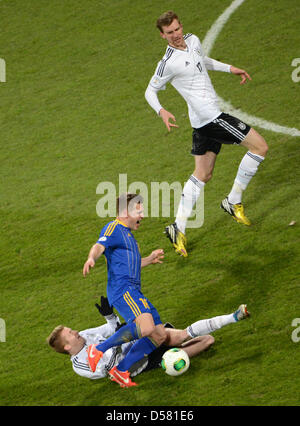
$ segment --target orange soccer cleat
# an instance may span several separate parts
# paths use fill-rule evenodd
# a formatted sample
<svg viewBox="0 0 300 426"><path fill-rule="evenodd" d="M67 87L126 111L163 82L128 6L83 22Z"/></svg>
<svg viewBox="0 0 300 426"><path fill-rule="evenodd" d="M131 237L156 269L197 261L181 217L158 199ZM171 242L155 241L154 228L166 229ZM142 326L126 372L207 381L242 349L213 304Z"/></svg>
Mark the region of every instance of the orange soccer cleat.
<svg viewBox="0 0 300 426"><path fill-rule="evenodd" d="M127 387L138 386L137 383L133 382L130 377L130 373L127 371L123 372L118 370L116 366L110 370L108 374L109 374L111 380L116 382L117 383L122 387Z"/></svg>

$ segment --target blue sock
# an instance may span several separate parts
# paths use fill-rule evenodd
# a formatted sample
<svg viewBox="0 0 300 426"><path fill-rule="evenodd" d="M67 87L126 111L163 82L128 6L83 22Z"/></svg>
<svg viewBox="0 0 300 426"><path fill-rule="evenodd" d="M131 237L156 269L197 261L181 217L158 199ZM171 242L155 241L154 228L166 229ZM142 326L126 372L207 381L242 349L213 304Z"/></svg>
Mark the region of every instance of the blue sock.
<svg viewBox="0 0 300 426"><path fill-rule="evenodd" d="M135 363L141 359L146 355L150 354L153 350L157 348L157 347L149 338L145 337L140 339L132 346L132 347L128 353L122 361L118 364L117 369L121 371L126 371Z"/></svg>
<svg viewBox="0 0 300 426"><path fill-rule="evenodd" d="M104 352L111 348L111 347L118 346L123 345L121 344L137 339L141 338L139 326L138 328L135 323L131 322L122 327L117 331L110 337L105 341L96 346L96 349L101 351Z"/></svg>

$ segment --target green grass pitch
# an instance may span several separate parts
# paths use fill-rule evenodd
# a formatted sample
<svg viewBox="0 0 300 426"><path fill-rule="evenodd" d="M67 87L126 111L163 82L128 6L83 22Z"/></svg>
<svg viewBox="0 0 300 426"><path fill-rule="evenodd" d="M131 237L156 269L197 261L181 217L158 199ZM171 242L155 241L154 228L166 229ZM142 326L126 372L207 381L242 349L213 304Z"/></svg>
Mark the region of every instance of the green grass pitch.
<svg viewBox="0 0 300 426"><path fill-rule="evenodd" d="M6 62L6 82L0 82L0 162L1 166L0 315L6 326L6 342L0 342L0 405L92 405L121 406L288 405L299 405L299 343L292 341L292 321L299 316L299 223L299 138L257 128L269 144L269 154L243 196L246 210L254 225L249 228L238 225L218 207L230 189L244 150L235 146L225 146L218 157L213 178L205 188L205 218L203 227L187 232L189 256L186 260L176 256L162 231L173 217L146 218L136 236L144 256L156 248L165 248L165 263L146 268L142 273L142 289L159 310L163 321L169 321L181 328L199 319L232 312L241 303L247 303L252 315L251 319L215 332L215 347L191 361L189 372L177 378L169 377L160 369L137 376L138 388L125 391L106 380L91 382L74 374L68 357L56 354L47 347L45 339L55 326L62 323L80 331L104 323L93 306L106 289L106 270L103 258L85 280L82 276L82 268L89 249L108 219L96 216L96 205L100 197L96 192L97 184L106 181L118 184L119 174L127 173L128 182L143 181L150 187L151 182L185 182L193 170L193 159L190 154L191 131L184 102L171 86L159 96L163 105L175 114L179 127L169 134L144 99L144 90L166 46L155 27L156 18L171 7L181 18L186 32L193 32L203 39L210 27L232 1L228 0L172 0L87 0L83 2L52 0L1 0L0 5L1 26L0 55ZM218 95L247 113L285 126L300 128L299 83L292 81L292 61L299 56L299 0L246 0L224 27L211 53L212 57L246 69L252 77L252 82L240 87L238 78L224 73L210 73Z"/></svg>

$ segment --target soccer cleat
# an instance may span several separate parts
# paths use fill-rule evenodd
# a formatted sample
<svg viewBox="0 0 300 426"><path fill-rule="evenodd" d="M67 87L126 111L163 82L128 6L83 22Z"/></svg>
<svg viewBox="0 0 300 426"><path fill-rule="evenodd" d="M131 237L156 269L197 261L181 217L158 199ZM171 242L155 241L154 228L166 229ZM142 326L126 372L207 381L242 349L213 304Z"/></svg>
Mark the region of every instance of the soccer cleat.
<svg viewBox="0 0 300 426"><path fill-rule="evenodd" d="M176 223L173 223L165 228L165 232L167 236L170 240L172 244L175 249L176 253L184 257L187 257L187 251L185 247L187 243L186 237L185 236L182 232L178 230Z"/></svg>
<svg viewBox="0 0 300 426"><path fill-rule="evenodd" d="M243 203L233 204L229 203L228 198L227 196L221 203L221 208L226 212L230 214L233 218L235 220L239 223L244 224L248 226L252 225L251 224L250 220L245 216L244 212L244 208L242 204Z"/></svg>
<svg viewBox="0 0 300 426"><path fill-rule="evenodd" d="M111 380L117 383L122 387L129 387L138 386L137 383L133 382L130 377L130 373L127 371L123 372L118 370L116 366L112 368L108 373Z"/></svg>
<svg viewBox="0 0 300 426"><path fill-rule="evenodd" d="M96 345L95 344L91 344L88 348L87 350L88 356L88 363L92 372L95 372L96 368L97 365L99 361L103 356L103 352L96 349Z"/></svg>
<svg viewBox="0 0 300 426"><path fill-rule="evenodd" d="M239 321L244 319L251 315L250 314L247 309L247 305L245 304L241 304L237 310L233 314L236 321Z"/></svg>

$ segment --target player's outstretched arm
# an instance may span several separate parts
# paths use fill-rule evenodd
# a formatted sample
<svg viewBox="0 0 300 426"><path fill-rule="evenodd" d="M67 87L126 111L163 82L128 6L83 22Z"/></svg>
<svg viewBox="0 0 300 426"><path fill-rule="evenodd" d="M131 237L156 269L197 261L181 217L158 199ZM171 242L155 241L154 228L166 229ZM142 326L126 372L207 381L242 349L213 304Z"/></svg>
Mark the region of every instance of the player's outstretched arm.
<svg viewBox="0 0 300 426"><path fill-rule="evenodd" d="M93 245L89 253L88 258L84 265L83 270L83 275L85 276L89 273L90 269L91 267L92 269L95 265L96 260L102 255L105 250L105 247L102 245L98 243L94 244L96 245Z"/></svg>
<svg viewBox="0 0 300 426"><path fill-rule="evenodd" d="M252 80L250 76L245 70L237 68L233 66L231 66L230 68L230 72L233 74L242 76L241 77L241 81L240 84L242 84L246 83L247 80Z"/></svg>
<svg viewBox="0 0 300 426"><path fill-rule="evenodd" d="M156 249L158 250L154 250L148 257L142 258L141 262L141 266L142 268L151 264L162 263L162 259L164 258L164 253L163 249Z"/></svg>
<svg viewBox="0 0 300 426"><path fill-rule="evenodd" d="M175 124L170 122L169 120L171 120L175 122L176 124L176 119L174 115L163 108L159 111L159 116L161 117L169 132L171 131L171 127L175 127L178 128L179 126Z"/></svg>

